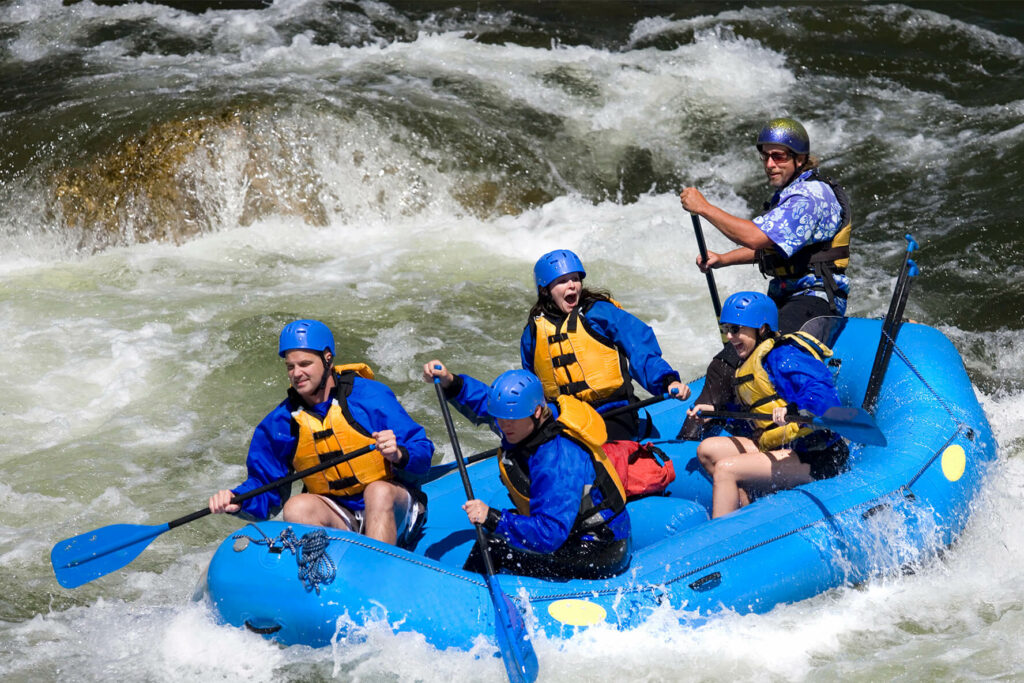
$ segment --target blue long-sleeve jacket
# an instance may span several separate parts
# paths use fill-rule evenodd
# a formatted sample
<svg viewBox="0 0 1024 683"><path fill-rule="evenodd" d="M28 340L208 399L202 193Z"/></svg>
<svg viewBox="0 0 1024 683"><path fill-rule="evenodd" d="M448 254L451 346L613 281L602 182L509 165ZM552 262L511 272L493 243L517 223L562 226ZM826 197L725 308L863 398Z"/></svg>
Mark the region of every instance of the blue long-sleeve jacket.
<svg viewBox="0 0 1024 683"><path fill-rule="evenodd" d="M767 354L764 360L764 366L775 389L781 398L801 409L805 409L816 415L821 415L829 408L841 405L840 399L831 374L826 365L809 354L791 345L778 345Z"/></svg>
<svg viewBox="0 0 1024 683"><path fill-rule="evenodd" d="M401 406L392 391L382 383L356 376L351 392L347 398L349 409L355 421L370 433L390 429L395 433L397 444L407 456L404 463L395 465L394 470L397 477L409 486L416 487L415 476L425 474L430 467L435 445L427 438L424 428L414 421ZM250 491L293 472L292 463L297 443L297 428L290 414L299 407L287 397L258 424L251 439L247 459L248 479L232 491L237 495ZM277 514L287 498L278 488L243 502L240 514L244 517L263 520ZM364 505L362 494L334 498L350 509L363 509ZM326 414L331 399L314 407L315 412Z"/></svg>
<svg viewBox="0 0 1024 683"><path fill-rule="evenodd" d="M597 301L583 314L595 330L613 342L627 358L630 376L654 396L663 393L667 384L680 380L680 376L662 356L662 351L652 328L634 315L606 301ZM537 341L531 333L530 325L526 325L522 334L520 347L522 367L535 373L533 362ZM625 402L611 402L601 405L598 409L601 413Z"/></svg>
<svg viewBox="0 0 1024 683"><path fill-rule="evenodd" d="M539 553L551 553L561 547L568 539L579 511L584 488L595 483L596 475L590 454L568 438L557 436L538 447L528 460L530 480L530 515L523 515L512 509L503 509L494 533L505 537L514 547ZM457 395L451 399L459 411L475 424L488 423L497 434L501 433L486 411L488 388L486 384L467 375L460 375L463 384ZM630 531L628 513L624 510L610 520L609 525L616 539L628 538ZM502 449L514 454L516 446L507 442L502 434ZM603 513L608 520L612 513L606 509ZM596 502L600 502L600 492L595 492Z"/></svg>

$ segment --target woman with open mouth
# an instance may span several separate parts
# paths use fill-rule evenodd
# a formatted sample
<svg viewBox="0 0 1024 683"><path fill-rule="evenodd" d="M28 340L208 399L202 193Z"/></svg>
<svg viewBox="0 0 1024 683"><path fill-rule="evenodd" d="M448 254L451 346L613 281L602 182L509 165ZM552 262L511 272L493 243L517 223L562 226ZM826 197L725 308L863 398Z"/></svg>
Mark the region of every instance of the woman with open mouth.
<svg viewBox="0 0 1024 683"><path fill-rule="evenodd" d="M650 326L625 310L606 292L583 287L586 271L579 257L572 251L560 249L542 255L533 269L539 298L531 310L521 340L522 366L542 379L546 400L553 401L558 395L570 395L590 403L600 414L635 401L632 380L636 381L654 396L665 393L679 399L687 399L690 393L689 387L680 382L680 376L663 357L656 337ZM609 440L635 440L640 438L640 421L635 411L619 411L606 419Z"/></svg>

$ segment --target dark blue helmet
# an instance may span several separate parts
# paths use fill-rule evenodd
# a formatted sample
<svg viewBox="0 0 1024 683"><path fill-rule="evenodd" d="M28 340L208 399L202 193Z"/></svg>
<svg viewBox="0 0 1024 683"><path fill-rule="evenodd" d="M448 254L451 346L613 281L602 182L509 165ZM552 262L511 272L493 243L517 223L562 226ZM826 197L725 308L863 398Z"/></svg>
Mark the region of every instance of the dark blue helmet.
<svg viewBox="0 0 1024 683"><path fill-rule="evenodd" d="M796 155L809 155L810 151L809 137L804 127L794 119L782 117L769 120L761 130L757 137L756 146L759 152L764 144L777 144L787 148Z"/></svg>

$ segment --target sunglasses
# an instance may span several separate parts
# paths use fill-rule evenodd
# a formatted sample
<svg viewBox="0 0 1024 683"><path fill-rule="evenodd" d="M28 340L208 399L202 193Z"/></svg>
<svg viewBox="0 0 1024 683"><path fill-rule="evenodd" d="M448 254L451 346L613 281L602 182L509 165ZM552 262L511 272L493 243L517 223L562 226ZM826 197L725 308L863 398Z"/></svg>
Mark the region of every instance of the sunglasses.
<svg viewBox="0 0 1024 683"><path fill-rule="evenodd" d="M742 327L736 324L720 324L720 330L723 335L727 335L729 334L736 335Z"/></svg>
<svg viewBox="0 0 1024 683"><path fill-rule="evenodd" d="M774 150L770 152L759 151L759 153L762 163L766 163L770 159L776 164L781 164L790 160L793 156L791 152L780 150Z"/></svg>

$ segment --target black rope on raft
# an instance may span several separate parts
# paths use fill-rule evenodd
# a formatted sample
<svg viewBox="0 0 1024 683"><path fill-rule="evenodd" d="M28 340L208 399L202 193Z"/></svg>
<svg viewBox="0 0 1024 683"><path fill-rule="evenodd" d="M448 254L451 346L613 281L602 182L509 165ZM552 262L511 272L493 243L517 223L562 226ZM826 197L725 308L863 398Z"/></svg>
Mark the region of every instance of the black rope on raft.
<svg viewBox="0 0 1024 683"><path fill-rule="evenodd" d="M326 552L331 541L342 539L329 537L324 529L318 529L307 533L300 537L296 536L290 525L275 540L269 537L256 527L264 539L258 539L246 536L253 543L270 547L278 543L284 549L290 550L296 557L299 578L308 592L314 591L319 595L321 585L331 584L336 576L336 565Z"/></svg>
<svg viewBox="0 0 1024 683"><path fill-rule="evenodd" d="M308 592L313 591L320 595L320 584L330 584L336 576L336 565L326 552L330 539L323 528L305 534L300 538L296 537L291 527L287 527L281 534L280 538L282 546L291 550L296 556L299 577Z"/></svg>

